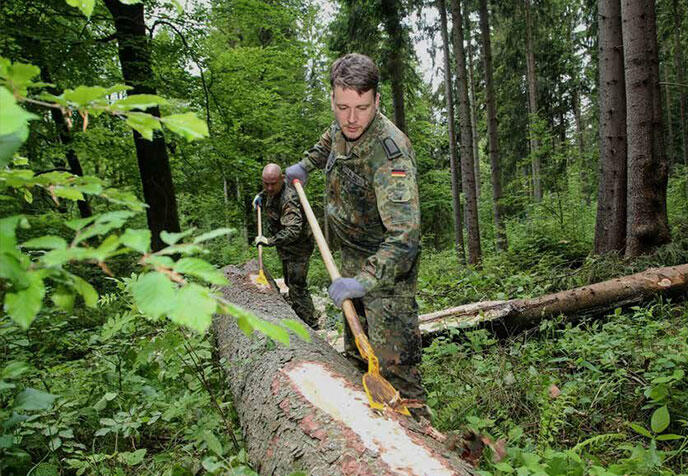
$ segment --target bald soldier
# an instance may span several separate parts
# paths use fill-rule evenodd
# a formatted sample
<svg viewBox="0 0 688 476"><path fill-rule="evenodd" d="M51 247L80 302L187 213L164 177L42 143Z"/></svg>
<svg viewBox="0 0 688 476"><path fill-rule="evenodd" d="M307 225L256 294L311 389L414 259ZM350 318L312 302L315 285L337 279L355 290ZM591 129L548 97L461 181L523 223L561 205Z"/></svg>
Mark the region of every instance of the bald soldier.
<svg viewBox="0 0 688 476"><path fill-rule="evenodd" d="M335 121L322 135L318 143L306 153L304 159L286 170L288 183L297 178L305 184L309 173L315 169L324 169L326 177L327 215L330 228L341 245L342 277L334 281L329 289L330 296L339 307L345 299L352 299L381 365L382 372L404 398L424 400L425 394L418 367L421 359L421 339L418 320L418 307L415 299L420 247L420 215L414 151L407 136L379 111L378 69L369 57L359 54L348 54L335 61L331 68L331 105ZM345 337L347 355L353 360L357 355L351 333L347 327ZM429 416L425 408L415 413Z"/></svg>
<svg viewBox="0 0 688 476"><path fill-rule="evenodd" d="M307 285L307 277L310 257L314 248L314 240L296 192L292 187L286 187L281 169L277 164L272 163L265 166L262 173L263 190L254 198L253 206L260 206L267 220L270 237L257 236L254 245L275 246L282 262L284 280L289 289L288 298L295 313L313 329L318 329L318 324L312 300Z"/></svg>

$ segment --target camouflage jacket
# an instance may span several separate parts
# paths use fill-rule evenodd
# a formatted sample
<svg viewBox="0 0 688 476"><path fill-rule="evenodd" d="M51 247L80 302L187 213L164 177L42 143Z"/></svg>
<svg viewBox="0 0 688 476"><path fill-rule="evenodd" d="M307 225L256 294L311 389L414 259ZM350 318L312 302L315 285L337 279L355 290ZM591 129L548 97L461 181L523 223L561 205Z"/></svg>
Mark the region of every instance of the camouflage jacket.
<svg viewBox="0 0 688 476"><path fill-rule="evenodd" d="M315 168L325 169L327 193L327 213L330 226L343 245L369 255L361 271L354 277L369 291L376 289L390 289L411 270L419 251L420 227L420 211L416 175L415 155L409 139L387 118L378 111L373 121L360 138L348 144L336 122L321 137L318 143L306 153L301 163L309 172Z"/></svg>
<svg viewBox="0 0 688 476"><path fill-rule="evenodd" d="M276 246L278 252L281 257L309 257L314 247L313 237L297 195L295 189L284 184L281 191L277 196L271 197L263 191L261 193L263 206L262 211L267 218L268 230L270 234L268 238L270 244Z"/></svg>

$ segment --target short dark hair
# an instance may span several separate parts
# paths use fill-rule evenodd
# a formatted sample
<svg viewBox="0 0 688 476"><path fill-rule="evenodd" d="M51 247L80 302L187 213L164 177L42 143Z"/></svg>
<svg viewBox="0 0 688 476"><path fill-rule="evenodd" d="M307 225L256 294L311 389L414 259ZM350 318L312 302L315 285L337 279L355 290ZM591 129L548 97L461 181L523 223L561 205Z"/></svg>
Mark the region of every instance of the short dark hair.
<svg viewBox="0 0 688 476"><path fill-rule="evenodd" d="M333 89L337 86L347 89L354 89L357 93L362 94L372 89L374 94L376 94L379 80L379 71L372 59L367 56L356 53L351 53L337 59L332 65L330 75L331 86Z"/></svg>

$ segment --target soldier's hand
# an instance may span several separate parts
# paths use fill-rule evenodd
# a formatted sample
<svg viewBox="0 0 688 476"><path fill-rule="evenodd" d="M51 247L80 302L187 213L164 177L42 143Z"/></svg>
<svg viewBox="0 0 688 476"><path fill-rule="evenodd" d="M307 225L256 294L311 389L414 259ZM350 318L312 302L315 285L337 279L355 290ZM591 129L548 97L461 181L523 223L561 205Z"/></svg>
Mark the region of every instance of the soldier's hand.
<svg viewBox="0 0 688 476"><path fill-rule="evenodd" d="M258 235L254 240L254 246L262 245L265 246L272 246L269 239L262 235Z"/></svg>
<svg viewBox="0 0 688 476"><path fill-rule="evenodd" d="M258 207L262 207L262 196L259 192L254 198L252 204L254 209L256 209Z"/></svg>
<svg viewBox="0 0 688 476"><path fill-rule="evenodd" d="M362 297L367 293L365 289L355 278L338 278L329 286L328 291L329 295L338 307L341 307L341 305L344 300Z"/></svg>
<svg viewBox="0 0 688 476"><path fill-rule="evenodd" d="M294 180L297 179L300 181L303 186L305 186L308 178L308 173L305 168L301 163L297 163L286 168L285 172L287 184L292 185Z"/></svg>

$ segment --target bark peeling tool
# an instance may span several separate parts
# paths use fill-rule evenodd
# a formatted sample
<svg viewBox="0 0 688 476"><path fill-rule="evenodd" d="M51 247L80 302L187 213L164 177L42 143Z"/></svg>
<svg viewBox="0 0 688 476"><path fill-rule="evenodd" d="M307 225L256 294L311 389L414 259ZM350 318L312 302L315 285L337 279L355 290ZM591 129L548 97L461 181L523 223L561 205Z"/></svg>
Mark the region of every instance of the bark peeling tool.
<svg viewBox="0 0 688 476"><path fill-rule="evenodd" d="M368 372L363 375L363 386L368 397L371 408L379 410L390 408L399 413L410 416L410 412L396 389L380 374L379 361L361 325L352 300L346 299L341 305L347 322L355 338L355 343L362 358L368 360ZM297 192L316 241L322 257L332 281L341 277L325 239L299 180L295 179L293 184Z"/></svg>

